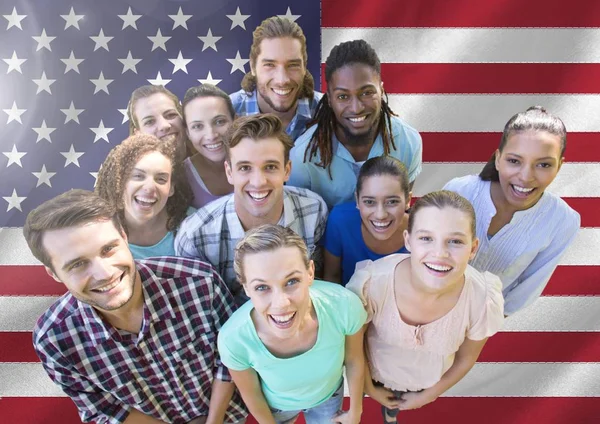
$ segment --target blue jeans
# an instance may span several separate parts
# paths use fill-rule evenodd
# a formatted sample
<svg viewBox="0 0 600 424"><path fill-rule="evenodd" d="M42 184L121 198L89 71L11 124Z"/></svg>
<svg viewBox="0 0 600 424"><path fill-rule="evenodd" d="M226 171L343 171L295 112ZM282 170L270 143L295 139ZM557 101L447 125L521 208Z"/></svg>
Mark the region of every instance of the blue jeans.
<svg viewBox="0 0 600 424"><path fill-rule="evenodd" d="M331 397L322 403L312 408L302 410L290 411L284 411L272 408L271 411L277 424L284 424L293 423L302 411L307 424L330 424L333 417L341 410L344 394L344 387L343 382L338 389L333 393Z"/></svg>

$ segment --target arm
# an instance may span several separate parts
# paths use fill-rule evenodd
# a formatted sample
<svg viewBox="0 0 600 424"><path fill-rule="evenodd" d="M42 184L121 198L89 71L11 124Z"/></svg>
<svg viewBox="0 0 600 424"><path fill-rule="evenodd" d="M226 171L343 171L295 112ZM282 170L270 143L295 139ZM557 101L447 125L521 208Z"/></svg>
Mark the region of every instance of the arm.
<svg viewBox="0 0 600 424"><path fill-rule="evenodd" d="M226 412L230 401L233 395L236 386L231 382L222 381L215 378L213 381L210 400L208 418L207 416L206 424L222 424L224 421Z"/></svg>
<svg viewBox="0 0 600 424"><path fill-rule="evenodd" d="M133 408L129 409L129 414L123 423L124 424L165 424L165 422L144 414L141 412Z"/></svg>
<svg viewBox="0 0 600 424"><path fill-rule="evenodd" d="M249 411L259 424L277 424L265 399L261 388L257 373L251 368L241 371L230 370L231 375Z"/></svg>
<svg viewBox="0 0 600 424"><path fill-rule="evenodd" d="M487 338L475 341L465 338L465 339L456 354L453 365L447 370L439 381L433 386L418 392L405 393L400 402L400 410L416 409L432 402L463 378L474 365L481 351L487 340Z"/></svg>
<svg viewBox="0 0 600 424"><path fill-rule="evenodd" d="M364 325L359 331L352 335L346 336L345 345L345 365L349 391L350 403L349 411L339 413L332 421L345 424L359 423L362 412L362 407L364 383L365 364L363 343L364 329Z"/></svg>
<svg viewBox="0 0 600 424"><path fill-rule="evenodd" d="M330 282L341 284L342 278L342 272L341 257L336 256L331 253L326 249L324 249L324 280Z"/></svg>

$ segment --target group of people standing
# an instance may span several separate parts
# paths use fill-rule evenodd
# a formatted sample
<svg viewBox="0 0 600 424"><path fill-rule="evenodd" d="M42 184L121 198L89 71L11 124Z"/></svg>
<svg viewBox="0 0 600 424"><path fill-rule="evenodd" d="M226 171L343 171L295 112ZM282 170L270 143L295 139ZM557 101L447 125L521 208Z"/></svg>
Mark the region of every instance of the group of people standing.
<svg viewBox="0 0 600 424"><path fill-rule="evenodd" d="M442 190L426 194L411 205L413 184L421 171L422 145L420 134L397 116L387 103L377 53L362 39L335 45L325 63L326 93L316 92L307 65L306 40L299 25L285 18L271 17L254 30L250 57L251 71L243 78L241 91L228 95L211 84L189 88L182 101L162 86L143 86L133 92L128 107L131 136L110 151L99 172L95 192L72 190L42 204L29 214L23 232L34 255L68 291L40 318L34 331L34 346L49 376L75 401L82 420L103 423L243 423L249 412L260 424L293 423L302 411L308 423L359 423L365 393L381 404L383 422L395 422L400 410L418 408L436 399L465 376L475 363L487 339L500 329L505 318L533 302L541 293L579 227L579 215L562 200L546 190L563 165L567 132L561 120L537 106L516 114L506 123L500 144L480 174L453 179ZM350 404L344 412L344 367Z"/></svg>

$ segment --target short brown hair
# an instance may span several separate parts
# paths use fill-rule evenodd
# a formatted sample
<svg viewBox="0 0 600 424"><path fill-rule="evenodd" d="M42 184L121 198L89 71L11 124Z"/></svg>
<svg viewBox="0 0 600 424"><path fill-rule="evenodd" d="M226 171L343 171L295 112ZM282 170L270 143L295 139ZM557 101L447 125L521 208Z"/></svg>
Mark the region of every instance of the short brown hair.
<svg viewBox="0 0 600 424"><path fill-rule="evenodd" d="M253 40L250 52L250 59L251 67L255 69L258 56L260 55L260 45L264 39L285 38L291 38L299 40L301 46L301 50L305 71L306 71L303 82L303 86L299 93L299 98L313 98L314 94L314 79L306 67L308 58L306 44L306 39L300 26L296 23L287 18L275 16L263 20L253 33ZM243 90L250 93L256 89L256 77L249 71L244 77L241 83Z"/></svg>
<svg viewBox="0 0 600 424"><path fill-rule="evenodd" d="M412 232L413 225L416 216L421 209L428 207L435 207L438 209L442 209L448 207L456 209L468 215L470 222L470 227L472 234L472 238L476 239L476 218L475 211L471 203L464 197L454 192L446 190L441 190L439 191L431 192L418 199L412 207L409 216L407 229L408 233Z"/></svg>
<svg viewBox="0 0 600 424"><path fill-rule="evenodd" d="M23 230L24 236L33 255L44 265L54 271L49 254L43 244L43 236L47 231L58 230L66 228L80 226L92 222L100 222L112 220L115 227L120 233L125 233L121 224L116 209L113 205L101 198L94 192L79 189L75 189L66 192L43 203L28 214Z"/></svg>
<svg viewBox="0 0 600 424"><path fill-rule="evenodd" d="M277 138L282 144L284 148L284 161L285 165L289 161L290 151L294 144L293 140L286 132L280 119L274 114L269 113L265 114L259 114L240 117L235 120L223 139L226 150L227 160L231 164L231 157L230 150L240 143L241 139L248 138L257 141L270 137Z"/></svg>
<svg viewBox="0 0 600 424"><path fill-rule="evenodd" d="M265 224L247 231L243 238L237 244L234 251L234 269L237 279L241 284L245 284L245 277L243 267L244 258L248 254L265 252L287 247L294 247L298 249L303 262L308 269L310 262L310 256L305 241L296 233L292 229L278 225L269 224Z"/></svg>
<svg viewBox="0 0 600 424"><path fill-rule="evenodd" d="M174 191L173 195L169 197L165 206L168 215L167 228L170 231L176 230L185 217L193 197L192 191L186 178L182 163L177 160L176 145L163 142L149 134L139 133L129 137L111 150L102 165L97 177L96 191L101 197L111 203L117 210L124 229L128 231L124 215L124 206L123 195L126 184L136 164L142 156L152 152L159 152L170 160L172 165L171 183Z"/></svg>
<svg viewBox="0 0 600 424"><path fill-rule="evenodd" d="M129 121L129 135L133 135L135 131L140 129L139 124L135 116L134 109L136 102L142 98L146 98L158 93L164 94L172 100L176 110L181 118L183 119L183 113L181 103L176 95L161 85L146 85L137 88L132 93L127 106L127 114Z"/></svg>

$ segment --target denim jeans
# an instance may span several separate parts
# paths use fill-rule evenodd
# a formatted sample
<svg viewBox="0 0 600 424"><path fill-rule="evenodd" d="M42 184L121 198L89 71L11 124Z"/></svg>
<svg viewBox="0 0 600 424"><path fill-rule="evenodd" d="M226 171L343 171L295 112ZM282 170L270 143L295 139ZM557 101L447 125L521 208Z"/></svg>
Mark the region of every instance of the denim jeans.
<svg viewBox="0 0 600 424"><path fill-rule="evenodd" d="M328 400L312 408L302 410L288 411L283 411L272 408L270 409L277 424L282 424L293 423L300 413L303 412L305 420L307 424L330 424L331 420L342 407L344 386L343 381L339 388L332 395Z"/></svg>

